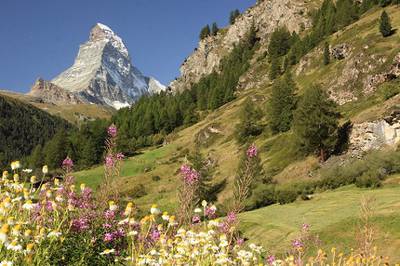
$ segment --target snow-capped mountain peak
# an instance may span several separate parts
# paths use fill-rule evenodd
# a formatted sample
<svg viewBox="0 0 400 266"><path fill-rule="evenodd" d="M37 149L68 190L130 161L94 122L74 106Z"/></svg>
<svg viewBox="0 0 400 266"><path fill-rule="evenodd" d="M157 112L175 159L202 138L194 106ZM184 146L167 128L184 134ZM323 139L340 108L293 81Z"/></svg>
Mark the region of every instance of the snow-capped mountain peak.
<svg viewBox="0 0 400 266"><path fill-rule="evenodd" d="M160 91L166 88L153 78L145 76L132 64L130 55L122 39L109 27L98 22L91 30L89 36L89 40L80 46L78 54L72 66L53 79L51 83L72 93L82 100L82 102L107 105L111 106L117 109L131 105L140 97L144 95ZM37 91L45 91L49 94L49 90L36 90ZM52 99L55 97L42 97L48 99Z"/></svg>

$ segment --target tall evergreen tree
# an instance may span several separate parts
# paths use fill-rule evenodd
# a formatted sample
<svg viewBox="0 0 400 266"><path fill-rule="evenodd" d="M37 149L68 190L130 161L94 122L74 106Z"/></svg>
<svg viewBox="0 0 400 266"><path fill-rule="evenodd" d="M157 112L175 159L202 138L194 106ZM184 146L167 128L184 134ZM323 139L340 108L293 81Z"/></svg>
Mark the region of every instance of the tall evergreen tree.
<svg viewBox="0 0 400 266"><path fill-rule="evenodd" d="M43 154L42 149L43 149L41 145L39 143L34 149L28 159L28 163L30 168L35 169L40 169L44 164Z"/></svg>
<svg viewBox="0 0 400 266"><path fill-rule="evenodd" d="M324 65L328 65L330 62L330 52L329 43L327 42L325 42L324 46L323 61Z"/></svg>
<svg viewBox="0 0 400 266"><path fill-rule="evenodd" d="M271 35L270 42L268 48L268 53L270 57L270 58L282 56L286 54L289 50L291 45L291 35L289 31L288 31L286 27L280 27L275 30Z"/></svg>
<svg viewBox="0 0 400 266"><path fill-rule="evenodd" d="M258 108L254 106L254 103L250 99L246 99L239 116L240 120L236 128L236 139L238 143L243 144L249 141L253 137L258 135L262 133L262 128L259 122L262 116L261 112Z"/></svg>
<svg viewBox="0 0 400 266"><path fill-rule="evenodd" d="M44 148L45 159L45 163L48 165L50 169L58 169L61 165L62 161L66 158L67 154L67 140L65 131L61 130L60 131L56 133L52 139L48 142L46 144Z"/></svg>
<svg viewBox="0 0 400 266"><path fill-rule="evenodd" d="M282 72L280 58L273 57L272 59L271 57L271 64L269 74L269 78L272 80L276 79L281 73Z"/></svg>
<svg viewBox="0 0 400 266"><path fill-rule="evenodd" d="M379 29L383 37L387 37L391 35L392 33L392 28L389 16L388 15L386 12L387 11L383 11L381 15L379 27Z"/></svg>
<svg viewBox="0 0 400 266"><path fill-rule="evenodd" d="M200 40L202 40L210 35L211 32L210 27L209 25L205 25L207 26L203 27L200 33L200 37L199 35Z"/></svg>
<svg viewBox="0 0 400 266"><path fill-rule="evenodd" d="M318 152L321 161L325 161L328 156L333 152L337 141L338 119L339 115L336 109L336 105L333 101L329 99L327 93L317 86L312 86L306 90L302 97L294 116L294 131L300 143L306 152Z"/></svg>
<svg viewBox="0 0 400 266"><path fill-rule="evenodd" d="M237 9L233 11L231 11L229 19L229 21L231 25L235 23L236 18L240 15L240 11Z"/></svg>
<svg viewBox="0 0 400 266"><path fill-rule="evenodd" d="M289 130L291 126L293 118L293 112L295 108L295 94L296 86L293 80L290 72L287 72L284 77L274 82L272 89L271 97L269 101L269 105L267 106L269 122L270 127L273 133L285 132Z"/></svg>
<svg viewBox="0 0 400 266"><path fill-rule="evenodd" d="M216 36L219 30L219 28L216 22L215 21L212 25L211 34L214 36Z"/></svg>

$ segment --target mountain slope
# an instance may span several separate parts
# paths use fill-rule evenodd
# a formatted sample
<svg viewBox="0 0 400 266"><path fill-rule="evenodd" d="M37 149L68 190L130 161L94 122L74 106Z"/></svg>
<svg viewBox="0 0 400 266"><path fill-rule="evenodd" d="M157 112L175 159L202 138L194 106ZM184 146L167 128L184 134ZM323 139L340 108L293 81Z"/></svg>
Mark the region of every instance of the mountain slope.
<svg viewBox="0 0 400 266"><path fill-rule="evenodd" d="M0 111L1 115L0 120L0 166L3 167L13 160L19 160L29 155L34 148L39 144L43 145L47 141L60 129L67 129L73 127L69 123L62 119L51 115L33 106L8 97L0 95Z"/></svg>
<svg viewBox="0 0 400 266"><path fill-rule="evenodd" d="M128 51L121 38L114 33L110 28L98 22L91 30L89 40L80 47L78 54L73 65L55 78L50 82L42 82L34 86L29 94L30 95L42 98L44 101L54 103L75 104L79 101L86 103L105 105L111 106L117 109L128 106L135 102L139 97L150 93L150 91L160 91L165 89L165 87L151 78L145 76L131 63L131 59ZM64 89L64 93L59 92Z"/></svg>

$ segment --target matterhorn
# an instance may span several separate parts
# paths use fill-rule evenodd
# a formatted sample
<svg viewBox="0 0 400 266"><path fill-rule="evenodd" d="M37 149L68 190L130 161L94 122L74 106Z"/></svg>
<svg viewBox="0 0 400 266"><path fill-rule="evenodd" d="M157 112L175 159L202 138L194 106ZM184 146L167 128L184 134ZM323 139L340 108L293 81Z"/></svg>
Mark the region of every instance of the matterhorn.
<svg viewBox="0 0 400 266"><path fill-rule="evenodd" d="M118 36L107 26L98 22L92 29L88 41L80 46L78 54L73 65L49 82L39 78L28 94L40 98L45 102L50 102L56 104L73 104L86 103L106 105L119 109L123 107L129 106L139 99L141 96L159 92L165 90L165 86L153 78L143 75L140 70L133 65L128 51L122 39Z"/></svg>

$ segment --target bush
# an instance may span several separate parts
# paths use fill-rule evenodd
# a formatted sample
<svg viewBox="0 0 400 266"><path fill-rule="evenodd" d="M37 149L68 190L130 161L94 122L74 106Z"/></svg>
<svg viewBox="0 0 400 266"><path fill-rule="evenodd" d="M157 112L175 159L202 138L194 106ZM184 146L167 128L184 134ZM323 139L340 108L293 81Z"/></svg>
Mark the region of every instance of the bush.
<svg viewBox="0 0 400 266"><path fill-rule="evenodd" d="M245 210L247 211L252 210L271 205L276 203L275 186L275 185L260 184L254 189L251 197L246 200L245 206Z"/></svg>
<svg viewBox="0 0 400 266"><path fill-rule="evenodd" d="M276 193L276 199L278 203L282 205L294 202L297 199L298 195L296 189L292 188L286 188L284 189L278 190Z"/></svg>
<svg viewBox="0 0 400 266"><path fill-rule="evenodd" d="M379 173L374 172L370 171L370 172L365 173L361 176L356 178L355 184L357 187L364 188L377 188L381 186L381 181L379 178Z"/></svg>
<svg viewBox="0 0 400 266"><path fill-rule="evenodd" d="M152 180L156 182L160 181L161 177L160 179L160 176L156 175L154 176L152 176Z"/></svg>

